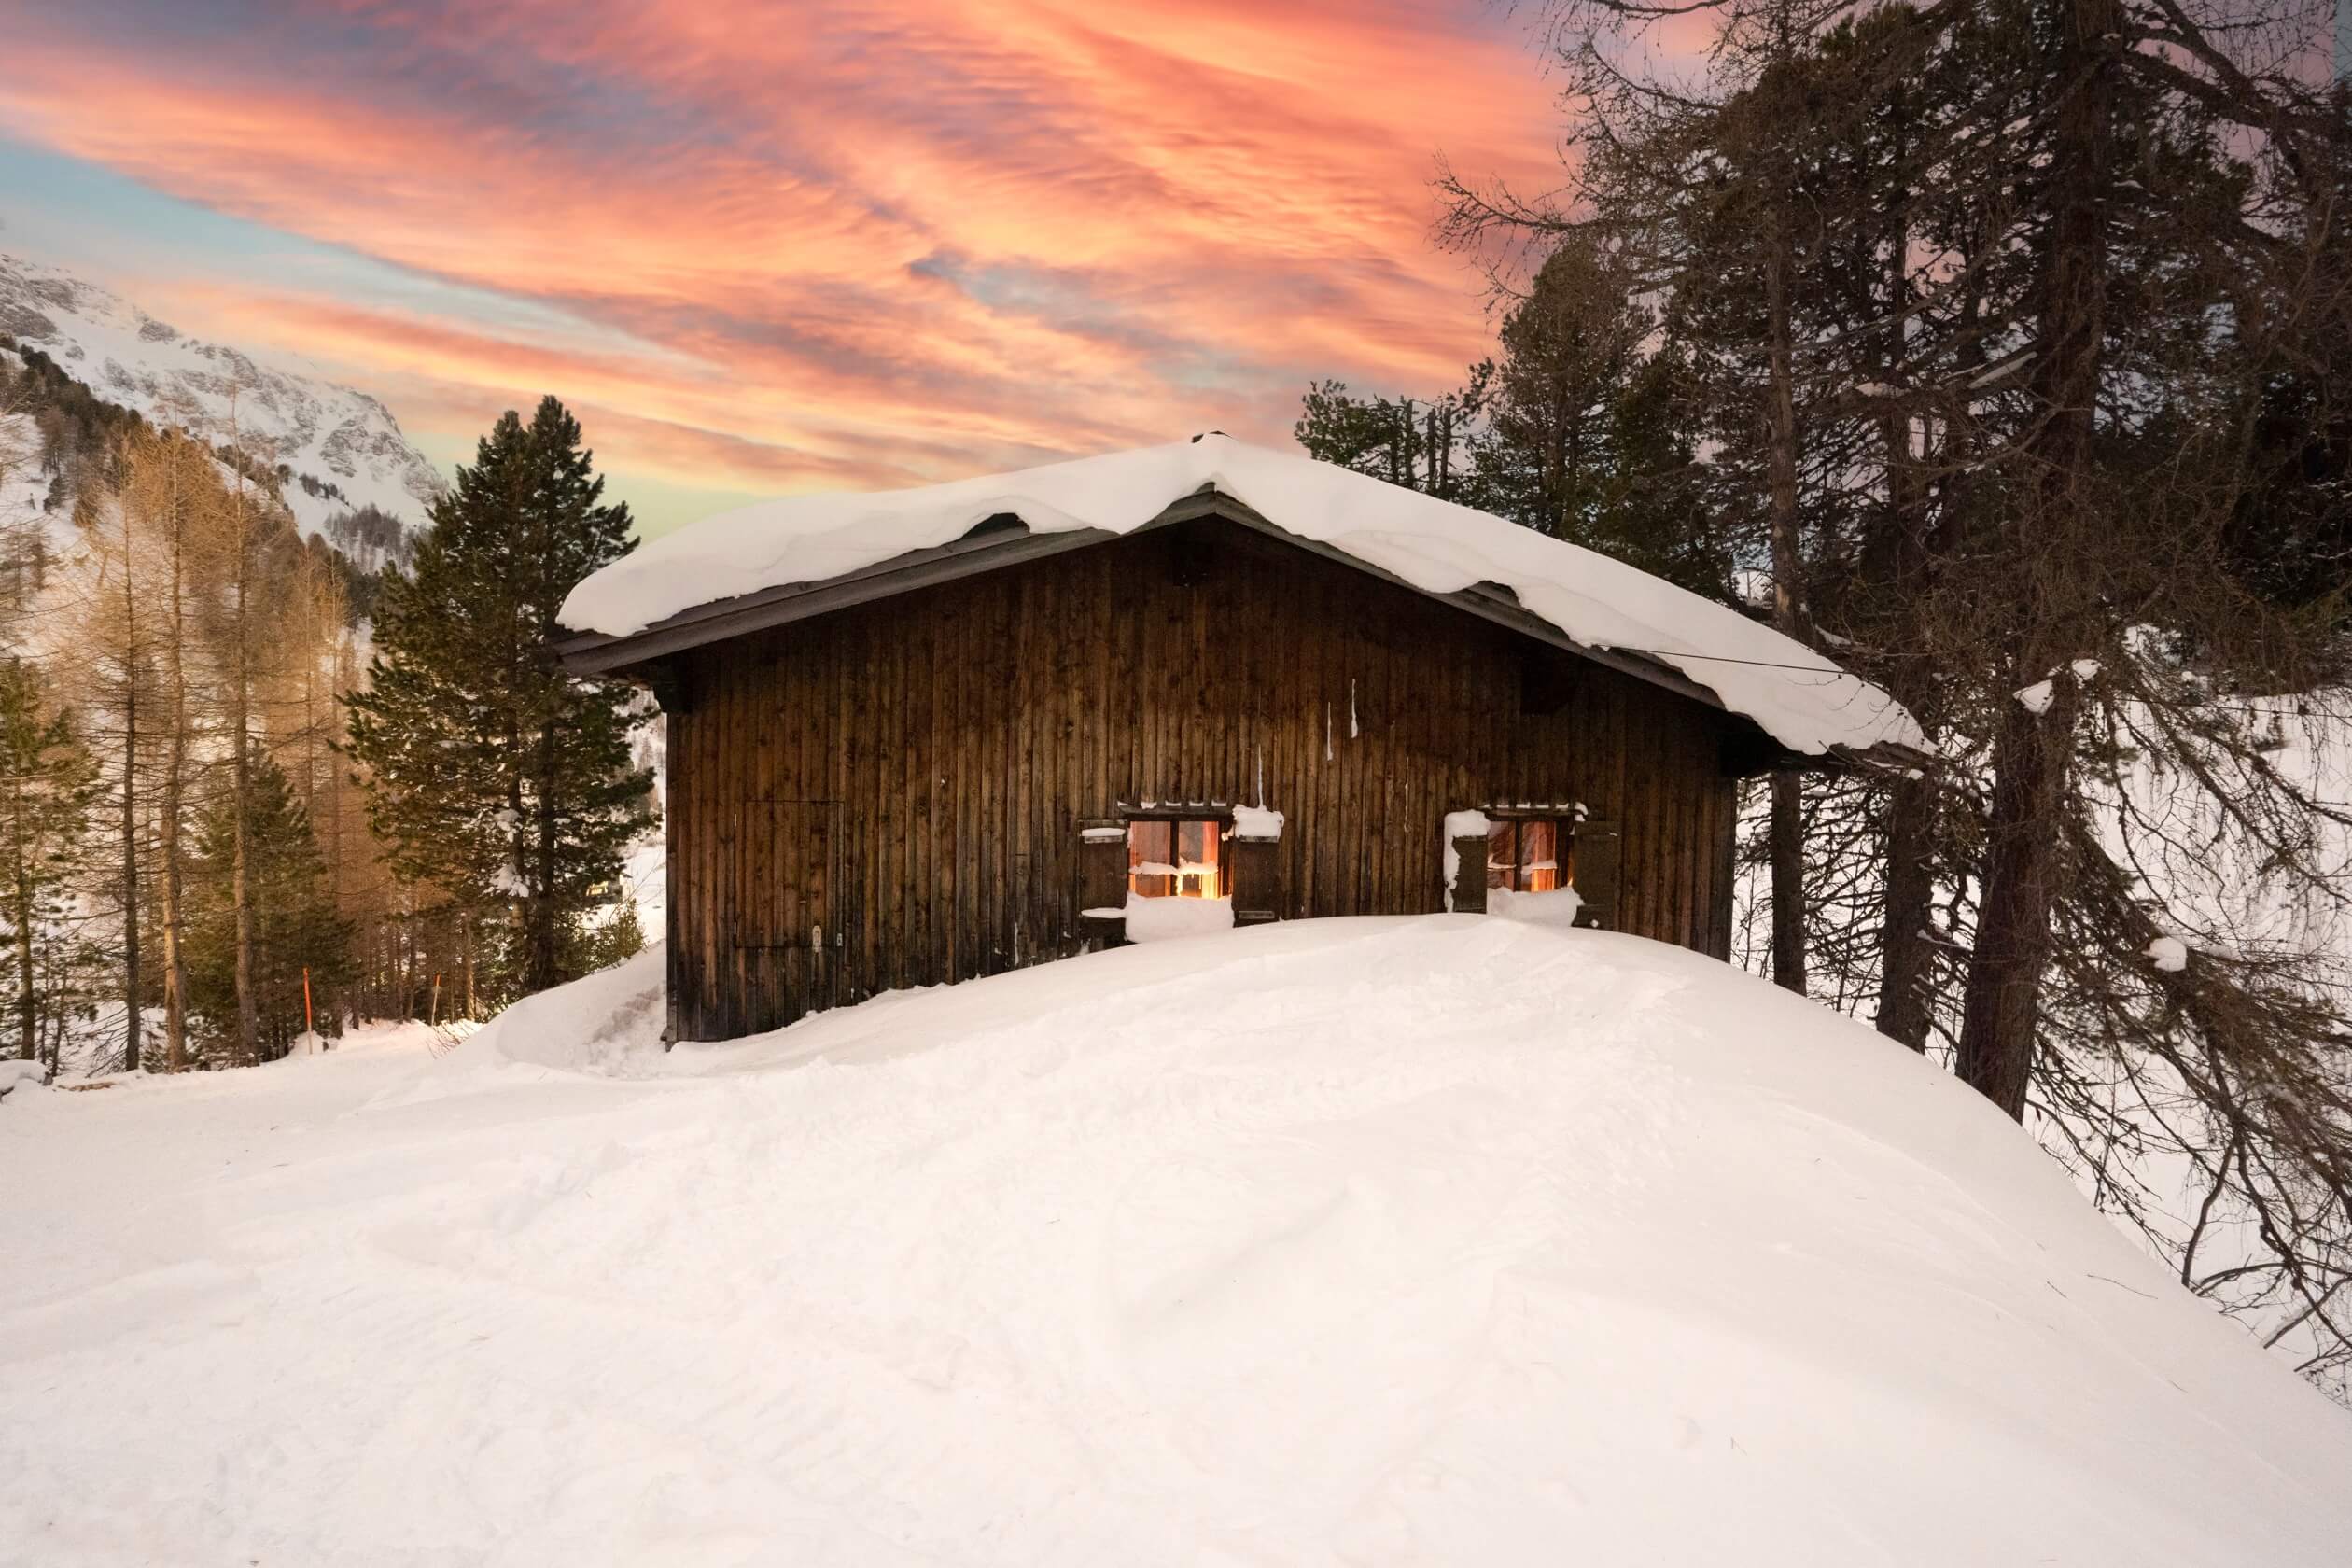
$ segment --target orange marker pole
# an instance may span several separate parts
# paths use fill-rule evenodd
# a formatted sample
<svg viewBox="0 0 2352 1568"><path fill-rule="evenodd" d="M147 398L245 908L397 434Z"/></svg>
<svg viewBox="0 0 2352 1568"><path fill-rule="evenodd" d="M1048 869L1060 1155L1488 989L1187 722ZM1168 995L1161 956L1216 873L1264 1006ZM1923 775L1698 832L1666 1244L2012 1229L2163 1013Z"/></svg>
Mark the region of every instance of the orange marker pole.
<svg viewBox="0 0 2352 1568"><path fill-rule="evenodd" d="M305 1005L305 1033L315 1033L309 969L305 965L302 970Z"/></svg>

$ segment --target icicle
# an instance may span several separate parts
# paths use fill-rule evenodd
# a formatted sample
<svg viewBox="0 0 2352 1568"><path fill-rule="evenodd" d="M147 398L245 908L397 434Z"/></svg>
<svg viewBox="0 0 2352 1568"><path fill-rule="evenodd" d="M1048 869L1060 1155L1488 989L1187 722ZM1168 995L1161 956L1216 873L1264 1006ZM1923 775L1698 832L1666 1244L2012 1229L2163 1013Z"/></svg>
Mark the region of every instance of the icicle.
<svg viewBox="0 0 2352 1568"><path fill-rule="evenodd" d="M1357 738L1360 733L1357 714L1356 696L1356 680L1351 677L1350 705L1351 714L1350 734L1351 739Z"/></svg>
<svg viewBox="0 0 2352 1568"><path fill-rule="evenodd" d="M1331 704L1326 701L1326 733L1325 759L1328 763L1333 760L1333 723Z"/></svg>

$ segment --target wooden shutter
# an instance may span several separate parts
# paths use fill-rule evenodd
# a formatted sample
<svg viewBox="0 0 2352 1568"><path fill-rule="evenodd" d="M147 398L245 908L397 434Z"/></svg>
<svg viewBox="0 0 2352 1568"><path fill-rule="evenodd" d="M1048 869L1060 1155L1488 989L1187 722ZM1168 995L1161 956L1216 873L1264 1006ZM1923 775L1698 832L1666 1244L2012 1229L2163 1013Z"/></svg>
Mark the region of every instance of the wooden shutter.
<svg viewBox="0 0 2352 1568"><path fill-rule="evenodd" d="M1117 819L1088 819L1080 820L1079 902L1085 932L1089 939L1114 945L1124 940L1123 908L1127 894L1127 823ZM1115 912L1109 915L1092 913L1102 909Z"/></svg>
<svg viewBox="0 0 2352 1568"><path fill-rule="evenodd" d="M1619 863L1620 836L1614 824L1588 821L1575 824L1574 832L1574 887L1582 903L1575 923L1579 927L1616 930Z"/></svg>
<svg viewBox="0 0 2352 1568"><path fill-rule="evenodd" d="M1487 906L1487 867L1489 842L1485 834L1451 839L1456 864L1450 906L1455 913L1485 913Z"/></svg>
<svg viewBox="0 0 2352 1568"><path fill-rule="evenodd" d="M1225 846L1232 860L1228 889L1233 901L1237 926L1278 921L1283 905L1281 845L1279 839L1264 838L1246 839L1237 836Z"/></svg>

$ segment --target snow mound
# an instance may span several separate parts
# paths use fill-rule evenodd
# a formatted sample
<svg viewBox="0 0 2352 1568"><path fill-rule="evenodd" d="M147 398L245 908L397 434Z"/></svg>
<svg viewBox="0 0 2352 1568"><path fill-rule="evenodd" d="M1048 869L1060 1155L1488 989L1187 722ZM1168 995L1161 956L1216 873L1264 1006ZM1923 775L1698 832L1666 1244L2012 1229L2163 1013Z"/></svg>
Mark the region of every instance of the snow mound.
<svg viewBox="0 0 2352 1568"><path fill-rule="evenodd" d="M399 1103L386 1087L452 1079L451 1061L379 1052L8 1107L0 1183L39 1200L0 1207L0 1533L35 1562L1066 1564L1430 1563L2337 1565L2352 1534L2352 1422L2191 1297L2090 1209L2026 1137L1958 1084L1860 1027L1699 956L1617 935L1471 916L1292 922L1093 955L959 987L889 996L749 1041L669 1052L659 1081L547 1072L455 1073L458 1093ZM658 963L651 956L511 1011L472 1046L508 1062L620 1063Z"/></svg>
<svg viewBox="0 0 2352 1568"><path fill-rule="evenodd" d="M519 1001L449 1053L449 1063L459 1069L519 1065L623 1076L642 1076L657 1069L663 1050L665 945L656 941L624 962L574 983Z"/></svg>
<svg viewBox="0 0 2352 1568"><path fill-rule="evenodd" d="M583 581L567 598L559 619L571 629L625 636L699 605L781 584L821 581L915 550L948 544L988 517L1012 514L1036 531L1134 531L1204 486L1235 498L1290 534L1326 544L1435 594L1499 582L1515 592L1521 606L1586 646L1650 654L1704 686L1793 749L1810 753L1890 742L1924 748L1919 729L1892 697L1799 643L1743 615L1610 558L1491 516L1330 465L1211 434L1195 440L1054 464L1021 471L892 492L802 496L743 507L649 542Z"/></svg>

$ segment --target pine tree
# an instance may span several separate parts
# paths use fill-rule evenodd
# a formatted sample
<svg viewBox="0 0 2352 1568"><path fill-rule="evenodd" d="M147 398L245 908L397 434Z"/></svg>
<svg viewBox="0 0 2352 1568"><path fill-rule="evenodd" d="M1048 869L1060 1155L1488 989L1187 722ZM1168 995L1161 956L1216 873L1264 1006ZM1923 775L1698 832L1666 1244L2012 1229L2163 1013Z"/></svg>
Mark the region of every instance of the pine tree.
<svg viewBox="0 0 2352 1568"><path fill-rule="evenodd" d="M644 950L645 941L638 905L632 896L616 908L609 917L595 923L583 923L572 932L571 945L576 950L570 961L580 973L593 973L620 963Z"/></svg>
<svg viewBox="0 0 2352 1568"><path fill-rule="evenodd" d="M622 684L576 680L555 665L551 650L562 600L589 573L626 553L632 544L626 506L606 505L577 421L551 396L527 426L511 411L501 418L434 512L411 570L385 583L368 688L350 696L349 751L366 767L371 819L403 880L440 888L470 910L507 902L511 929L483 945L503 958L505 989L534 992L569 978L566 938L596 885L618 875L620 850L645 826L650 774L632 766L633 694Z"/></svg>
<svg viewBox="0 0 2352 1568"><path fill-rule="evenodd" d="M332 1001L349 974L351 930L336 910L323 857L291 780L258 742L247 747L244 822L239 824L237 793L221 791L196 831L195 884L186 942L189 1006L211 1026L207 1032L237 1059L245 1059L242 1020L248 1005L253 1022L252 1056L264 1060L285 1056L304 1026L306 973L321 1033L336 1033L339 1013ZM245 868L250 922L241 929L228 875L242 852ZM240 986L240 938L250 944Z"/></svg>
<svg viewBox="0 0 2352 1568"><path fill-rule="evenodd" d="M53 1054L57 1022L87 1001L81 983L89 967L87 945L73 931L69 896L87 868L88 834L101 788L96 763L77 738L68 715L55 705L34 668L12 657L0 665L0 920L7 933L9 959L0 987L15 1024L18 1056L34 1058L47 1024Z"/></svg>
<svg viewBox="0 0 2352 1568"><path fill-rule="evenodd" d="M1722 598L1729 594L1729 553L1693 519L1694 444L1684 409L1687 368L1680 343L1659 340L1659 322L1639 298L1637 277L1587 232L1566 234L1532 278L1527 296L1506 315L1500 333L1500 357L1474 380L1486 389L1479 405L1485 423L1472 443L1478 504L1533 528L1595 549L1701 593Z"/></svg>
<svg viewBox="0 0 2352 1568"><path fill-rule="evenodd" d="M1659 15L1636 0L1549 0L1578 122L1565 198L1533 206L1453 180L1449 236L1486 252L1502 232L1556 236L1586 227L1637 247L1726 416L1706 426L1713 492L1750 510L1808 620L1913 708L1947 762L1922 777L1841 787L1837 816L1808 806L1806 882L1868 883L1884 862L1883 923L1841 904L1837 941L1879 929L1883 976L1880 1026L1909 1046L1946 1042L1959 1075L2009 1114L2054 1129L2051 1147L2179 1263L2182 1281L2323 1344L2310 1369L2352 1367L2352 1076L2340 979L2322 949L2248 942L2210 911L2268 901L2344 918L2352 898L2317 824L2344 818L2322 789L2267 761L2247 711L2341 717L2349 581L2337 554L2346 399L2344 203L2352 95L2314 81L2302 0L2219 7L2074 0L1864 8L1821 0L1700 0L1715 45L1697 75L1630 69L1625 43ZM2196 1173L2203 1223L2185 1239L2135 1154L2160 1145ZM2197 939L2187 967L2150 968L2149 942L2177 929Z"/></svg>
<svg viewBox="0 0 2352 1568"><path fill-rule="evenodd" d="M1420 403L1410 398L1365 397L1350 392L1344 383L1327 380L1309 385L1294 434L1300 446L1313 457L1443 499L1480 505L1469 460L1469 448L1482 406L1485 370L1476 368L1466 387Z"/></svg>

